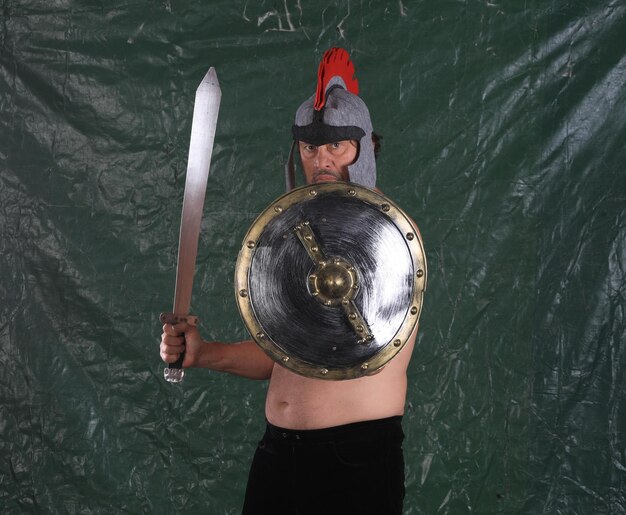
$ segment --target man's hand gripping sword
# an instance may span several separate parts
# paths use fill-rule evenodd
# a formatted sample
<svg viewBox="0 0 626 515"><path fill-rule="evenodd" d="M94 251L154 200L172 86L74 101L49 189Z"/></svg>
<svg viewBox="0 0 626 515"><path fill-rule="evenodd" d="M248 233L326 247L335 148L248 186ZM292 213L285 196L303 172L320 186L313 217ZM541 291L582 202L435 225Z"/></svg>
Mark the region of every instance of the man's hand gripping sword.
<svg viewBox="0 0 626 515"><path fill-rule="evenodd" d="M173 313L161 313L160 322L173 324L184 322L195 326L198 318L189 315L198 244L207 180L209 172L221 95L221 91L215 69L211 67L196 90L183 203L180 231ZM183 381L184 373L182 366L184 355L164 369L164 377L168 382L177 383Z"/></svg>

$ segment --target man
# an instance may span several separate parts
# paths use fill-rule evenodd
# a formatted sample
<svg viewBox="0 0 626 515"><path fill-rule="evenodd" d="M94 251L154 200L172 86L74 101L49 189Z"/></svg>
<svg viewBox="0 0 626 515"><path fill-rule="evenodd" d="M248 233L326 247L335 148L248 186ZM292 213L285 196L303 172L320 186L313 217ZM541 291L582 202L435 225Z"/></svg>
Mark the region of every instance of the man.
<svg viewBox="0 0 626 515"><path fill-rule="evenodd" d="M225 372L252 379L269 380L265 409L267 430L253 458L243 514L363 514L392 515L401 513L404 494L404 471L401 419L404 412L407 386L406 372L415 342L415 330L401 352L383 368L372 375L351 380L329 381L301 376L275 363L251 340L231 344L204 341L196 328L184 324L164 325L160 353L165 363L175 362L184 350L183 368L199 367ZM367 107L359 97L346 89L351 77L340 74L322 83L322 106L312 97L299 107L293 129L294 143L287 170L288 183L293 184L293 147L297 146L305 180L309 184L346 180L374 189L376 180L373 132ZM323 56L326 61L348 58L344 50L333 49Z"/></svg>

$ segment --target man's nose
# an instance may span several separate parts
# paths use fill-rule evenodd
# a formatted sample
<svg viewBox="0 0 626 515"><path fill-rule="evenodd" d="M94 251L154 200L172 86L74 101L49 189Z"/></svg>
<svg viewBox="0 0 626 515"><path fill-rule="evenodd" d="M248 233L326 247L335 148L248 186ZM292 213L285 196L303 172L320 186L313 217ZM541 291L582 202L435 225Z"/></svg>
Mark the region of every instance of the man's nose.
<svg viewBox="0 0 626 515"><path fill-rule="evenodd" d="M333 164L332 156L324 146L320 146L322 147L318 147L318 151L316 156L317 160L317 167L321 169L328 168L332 168Z"/></svg>

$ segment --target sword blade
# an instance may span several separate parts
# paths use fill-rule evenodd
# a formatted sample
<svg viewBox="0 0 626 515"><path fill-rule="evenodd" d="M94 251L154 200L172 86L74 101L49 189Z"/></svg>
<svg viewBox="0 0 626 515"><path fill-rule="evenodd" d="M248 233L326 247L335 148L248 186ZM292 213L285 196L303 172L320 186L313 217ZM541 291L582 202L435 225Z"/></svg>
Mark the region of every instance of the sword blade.
<svg viewBox="0 0 626 515"><path fill-rule="evenodd" d="M163 322L173 323L185 321L195 324L195 317L189 317L200 229L212 153L221 98L221 91L215 69L211 67L196 90L189 150L179 240L176 281L173 308L173 313L160 316ZM183 356L177 362L169 365L164 372L166 379L171 382L181 382L183 377L182 364Z"/></svg>
<svg viewBox="0 0 626 515"><path fill-rule="evenodd" d="M173 310L175 315L185 315L189 313L200 229L208 176L209 172L221 95L221 91L215 70L211 67L198 87L196 92L190 142L180 232L176 283Z"/></svg>

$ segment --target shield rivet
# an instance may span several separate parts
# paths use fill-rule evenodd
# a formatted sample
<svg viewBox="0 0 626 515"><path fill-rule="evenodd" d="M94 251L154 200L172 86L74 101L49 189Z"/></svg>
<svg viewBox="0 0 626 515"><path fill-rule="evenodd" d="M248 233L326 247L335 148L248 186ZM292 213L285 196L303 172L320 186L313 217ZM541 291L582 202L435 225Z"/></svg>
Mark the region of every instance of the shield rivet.
<svg viewBox="0 0 626 515"><path fill-rule="evenodd" d="M246 289L242 289L239 291L239 295L244 298L248 296L248 293Z"/></svg>
<svg viewBox="0 0 626 515"><path fill-rule="evenodd" d="M414 239L414 234L412 233L408 233L406 236L406 238L410 241Z"/></svg>
<svg viewBox="0 0 626 515"><path fill-rule="evenodd" d="M265 337L264 333L260 332L255 336L260 339L264 339Z"/></svg>
<svg viewBox="0 0 626 515"><path fill-rule="evenodd" d="M249 249L253 249L255 246L256 245L254 241L251 240L247 242L247 246Z"/></svg>
<svg viewBox="0 0 626 515"><path fill-rule="evenodd" d="M324 369L320 369L322 370L320 371L322 375L326 375L328 374L328 370L326 368L322 368Z"/></svg>
<svg viewBox="0 0 626 515"><path fill-rule="evenodd" d="M354 313L350 313L349 317L351 320L355 320L356 318L356 314Z"/></svg>
<svg viewBox="0 0 626 515"><path fill-rule="evenodd" d="M418 310L417 307L416 308L415 306L411 308L411 314L415 315L416 314Z"/></svg>
<svg viewBox="0 0 626 515"><path fill-rule="evenodd" d="M394 339L393 345L396 347L400 347L402 342L400 341L402 340L397 339L395 341Z"/></svg>
<svg viewBox="0 0 626 515"><path fill-rule="evenodd" d="M309 195L314 196L318 195L317 194L317 191L315 190L311 190L309 193Z"/></svg>
<svg viewBox="0 0 626 515"><path fill-rule="evenodd" d="M422 276L423 278L424 272L422 269L418 269L416 275L421 278Z"/></svg>
<svg viewBox="0 0 626 515"><path fill-rule="evenodd" d="M361 367L363 370L367 370L369 366L368 363L363 363L361 366Z"/></svg>
<svg viewBox="0 0 626 515"><path fill-rule="evenodd" d="M281 213L283 210L284 209L280 206L276 206L275 205L274 210L277 213Z"/></svg>
<svg viewBox="0 0 626 515"><path fill-rule="evenodd" d="M382 209L384 212L388 212L390 209L390 205L388 204L384 204L382 205Z"/></svg>
<svg viewBox="0 0 626 515"><path fill-rule="evenodd" d="M356 330L359 332L363 332L364 328L362 324L361 326L360 324L356 326Z"/></svg>
<svg viewBox="0 0 626 515"><path fill-rule="evenodd" d="M285 364L286 363L288 362L290 358L287 356L286 356L282 358L282 360Z"/></svg>
<svg viewBox="0 0 626 515"><path fill-rule="evenodd" d="M349 189L348 191L348 195L350 196L354 196L356 195L356 191L353 189Z"/></svg>

